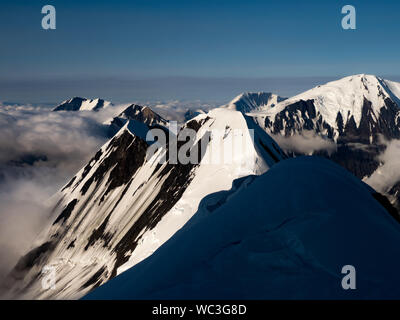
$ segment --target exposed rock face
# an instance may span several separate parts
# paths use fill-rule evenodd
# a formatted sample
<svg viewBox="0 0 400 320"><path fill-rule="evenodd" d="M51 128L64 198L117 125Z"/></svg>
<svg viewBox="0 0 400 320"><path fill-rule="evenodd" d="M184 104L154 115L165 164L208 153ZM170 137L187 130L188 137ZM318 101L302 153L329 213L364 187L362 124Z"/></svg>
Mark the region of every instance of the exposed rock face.
<svg viewBox="0 0 400 320"><path fill-rule="evenodd" d="M305 130L312 130L330 139L335 140L338 144L343 143L358 143L370 145L380 143L380 136L390 139L396 139L400 138L400 125L398 119L400 108L390 100L386 99L380 111L380 115L375 115L370 101L364 99L360 124L357 125L353 115L348 115L345 123L341 113L336 114L336 122L332 125L328 123L316 108L313 100L304 101L300 100L288 105L273 117L268 115L265 119L265 127L267 131L273 134L281 134L286 136L290 136L300 133Z"/></svg>

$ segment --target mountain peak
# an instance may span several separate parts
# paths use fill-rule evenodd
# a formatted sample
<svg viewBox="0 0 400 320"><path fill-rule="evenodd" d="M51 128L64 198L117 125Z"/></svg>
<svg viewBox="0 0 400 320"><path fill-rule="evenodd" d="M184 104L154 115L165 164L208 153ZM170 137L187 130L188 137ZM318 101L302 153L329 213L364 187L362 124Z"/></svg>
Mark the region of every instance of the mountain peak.
<svg viewBox="0 0 400 320"><path fill-rule="evenodd" d="M272 108L277 104L285 99L275 94L268 92L244 92L239 95L233 99L230 103L223 107L230 109L246 113L257 111L263 111Z"/></svg>
<svg viewBox="0 0 400 320"><path fill-rule="evenodd" d="M94 99L91 99L79 97L74 97L72 98L64 101L59 105L52 110L55 111L97 111L103 108L105 108L111 105L112 105L111 102L98 98Z"/></svg>
<svg viewBox="0 0 400 320"><path fill-rule="evenodd" d="M128 106L118 117L132 120L133 119L140 121L148 125L161 124L166 125L168 121L155 112L150 108L146 106L142 106L135 104L131 104L133 105Z"/></svg>
<svg viewBox="0 0 400 320"><path fill-rule="evenodd" d="M301 101L305 102L312 101L317 113L321 114L323 120L333 128L337 127L337 120L338 116L342 118L345 123L353 119L358 128L363 116L365 102L370 105L371 113L378 119L382 108L387 107L388 103L400 105L400 83L397 83L385 80L373 75L361 74L346 77L320 85L300 94L290 98L280 103L274 108L265 111L267 116L272 116L284 110L289 106Z"/></svg>
<svg viewBox="0 0 400 320"><path fill-rule="evenodd" d="M136 122L136 126L144 127L142 126L151 127L157 125L165 127L168 125L168 121L155 112L150 108L146 106L145 107L135 104L131 104L123 111L117 116L110 120L106 122L110 127L110 136L112 136L116 133L129 122L133 122L126 129L132 128L132 124ZM131 130L131 133L138 135L138 132L135 130ZM140 132L144 132L141 128ZM140 137L143 134L139 134Z"/></svg>

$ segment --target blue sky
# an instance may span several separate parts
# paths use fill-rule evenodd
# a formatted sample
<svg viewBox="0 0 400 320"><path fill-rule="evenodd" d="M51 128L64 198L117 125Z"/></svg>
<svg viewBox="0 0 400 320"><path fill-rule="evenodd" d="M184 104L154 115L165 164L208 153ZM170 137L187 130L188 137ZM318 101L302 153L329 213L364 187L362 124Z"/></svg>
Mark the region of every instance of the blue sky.
<svg viewBox="0 0 400 320"><path fill-rule="evenodd" d="M400 28L400 1L332 1L293 1L289 0L273 1L238 1L234 0L190 1L165 0L125 1L120 0L108 1L90 0L72 1L41 1L3 0L0 5L0 83L9 87L8 91L0 89L0 100L18 98L18 86L28 81L38 83L59 81L59 87L66 81L80 83L81 90L88 82L99 81L151 81L148 79L193 78L209 79L221 83L221 79L243 79L245 88L256 79L273 79L336 78L346 75L360 73L369 73L395 78L400 74L400 43L398 39ZM57 11L57 29L49 31L41 29L41 7L46 4L53 4ZM357 11L357 30L343 30L341 26L341 7L346 4L353 4ZM281 94L290 95L297 90L282 84ZM149 98L163 98L163 94L152 93L148 87ZM147 96L143 90L139 95ZM177 84L175 91L180 92Z"/></svg>

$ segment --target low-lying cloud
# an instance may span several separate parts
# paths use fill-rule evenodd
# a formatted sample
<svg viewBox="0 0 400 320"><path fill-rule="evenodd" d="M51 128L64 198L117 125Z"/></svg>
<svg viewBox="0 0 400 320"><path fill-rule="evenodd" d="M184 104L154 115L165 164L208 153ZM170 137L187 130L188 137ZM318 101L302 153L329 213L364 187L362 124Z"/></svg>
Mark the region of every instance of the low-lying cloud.
<svg viewBox="0 0 400 320"><path fill-rule="evenodd" d="M118 105L102 109L97 112L90 111L68 112L52 112L50 108L27 105L9 105L0 103L0 282L16 263L19 257L27 251L45 224L49 222L50 211L46 204L48 199L60 189L93 156L100 146L108 140L108 127L105 123L122 112L130 104ZM153 102L140 105L147 105L168 119L183 121L187 110L200 108L206 110L216 106L198 101L190 102L171 101L167 102Z"/></svg>
<svg viewBox="0 0 400 320"><path fill-rule="evenodd" d="M333 141L316 134L314 131L304 130L302 133L287 137L288 136L276 135L272 135L273 138L278 144L282 149L290 153L293 152L299 154L311 155L319 151L326 151L329 155L336 150L336 145Z"/></svg>
<svg viewBox="0 0 400 320"><path fill-rule="evenodd" d="M125 106L118 106L107 108L98 112L52 112L47 108L43 108L31 106L10 106L0 105L0 262L0 280L11 269L18 259L30 246L37 234L41 231L49 213L45 204L47 199L61 188L93 155L100 146L107 141L108 129L103 122L117 115Z"/></svg>
<svg viewBox="0 0 400 320"><path fill-rule="evenodd" d="M10 177L0 185L0 257L1 261L0 268L0 282L15 264L21 255L25 253L30 247L33 241L46 222L49 212L46 203L50 194L53 193L58 184L54 180L50 172L39 172L46 170L43 168L39 170L37 169L31 171L28 178L16 177L13 181Z"/></svg>
<svg viewBox="0 0 400 320"><path fill-rule="evenodd" d="M376 190L380 192L387 192L389 188L390 188L398 182L400 181L400 140L395 140L387 141L381 140L386 146L385 151L377 158L381 163L378 169L369 177L365 179L365 182L371 186Z"/></svg>

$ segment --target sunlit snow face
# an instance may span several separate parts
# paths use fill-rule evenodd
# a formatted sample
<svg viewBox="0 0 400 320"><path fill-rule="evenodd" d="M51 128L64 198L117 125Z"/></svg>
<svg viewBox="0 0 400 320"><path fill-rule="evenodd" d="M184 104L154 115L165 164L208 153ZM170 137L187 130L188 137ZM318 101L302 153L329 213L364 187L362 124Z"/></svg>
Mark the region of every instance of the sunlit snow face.
<svg viewBox="0 0 400 320"><path fill-rule="evenodd" d="M227 127L224 129L217 129L203 130L199 133L195 130L187 127L179 131L176 138L171 132L167 133L163 130L159 129L152 129L147 132L146 141L152 144L147 150L146 158L150 161L154 156L156 161L161 164L168 162L170 164L199 164L200 162L205 165L241 164L246 157L246 161L251 161L249 157L255 156L254 149L254 130L250 129L240 129ZM169 140L168 150L161 150L167 143Z"/></svg>

